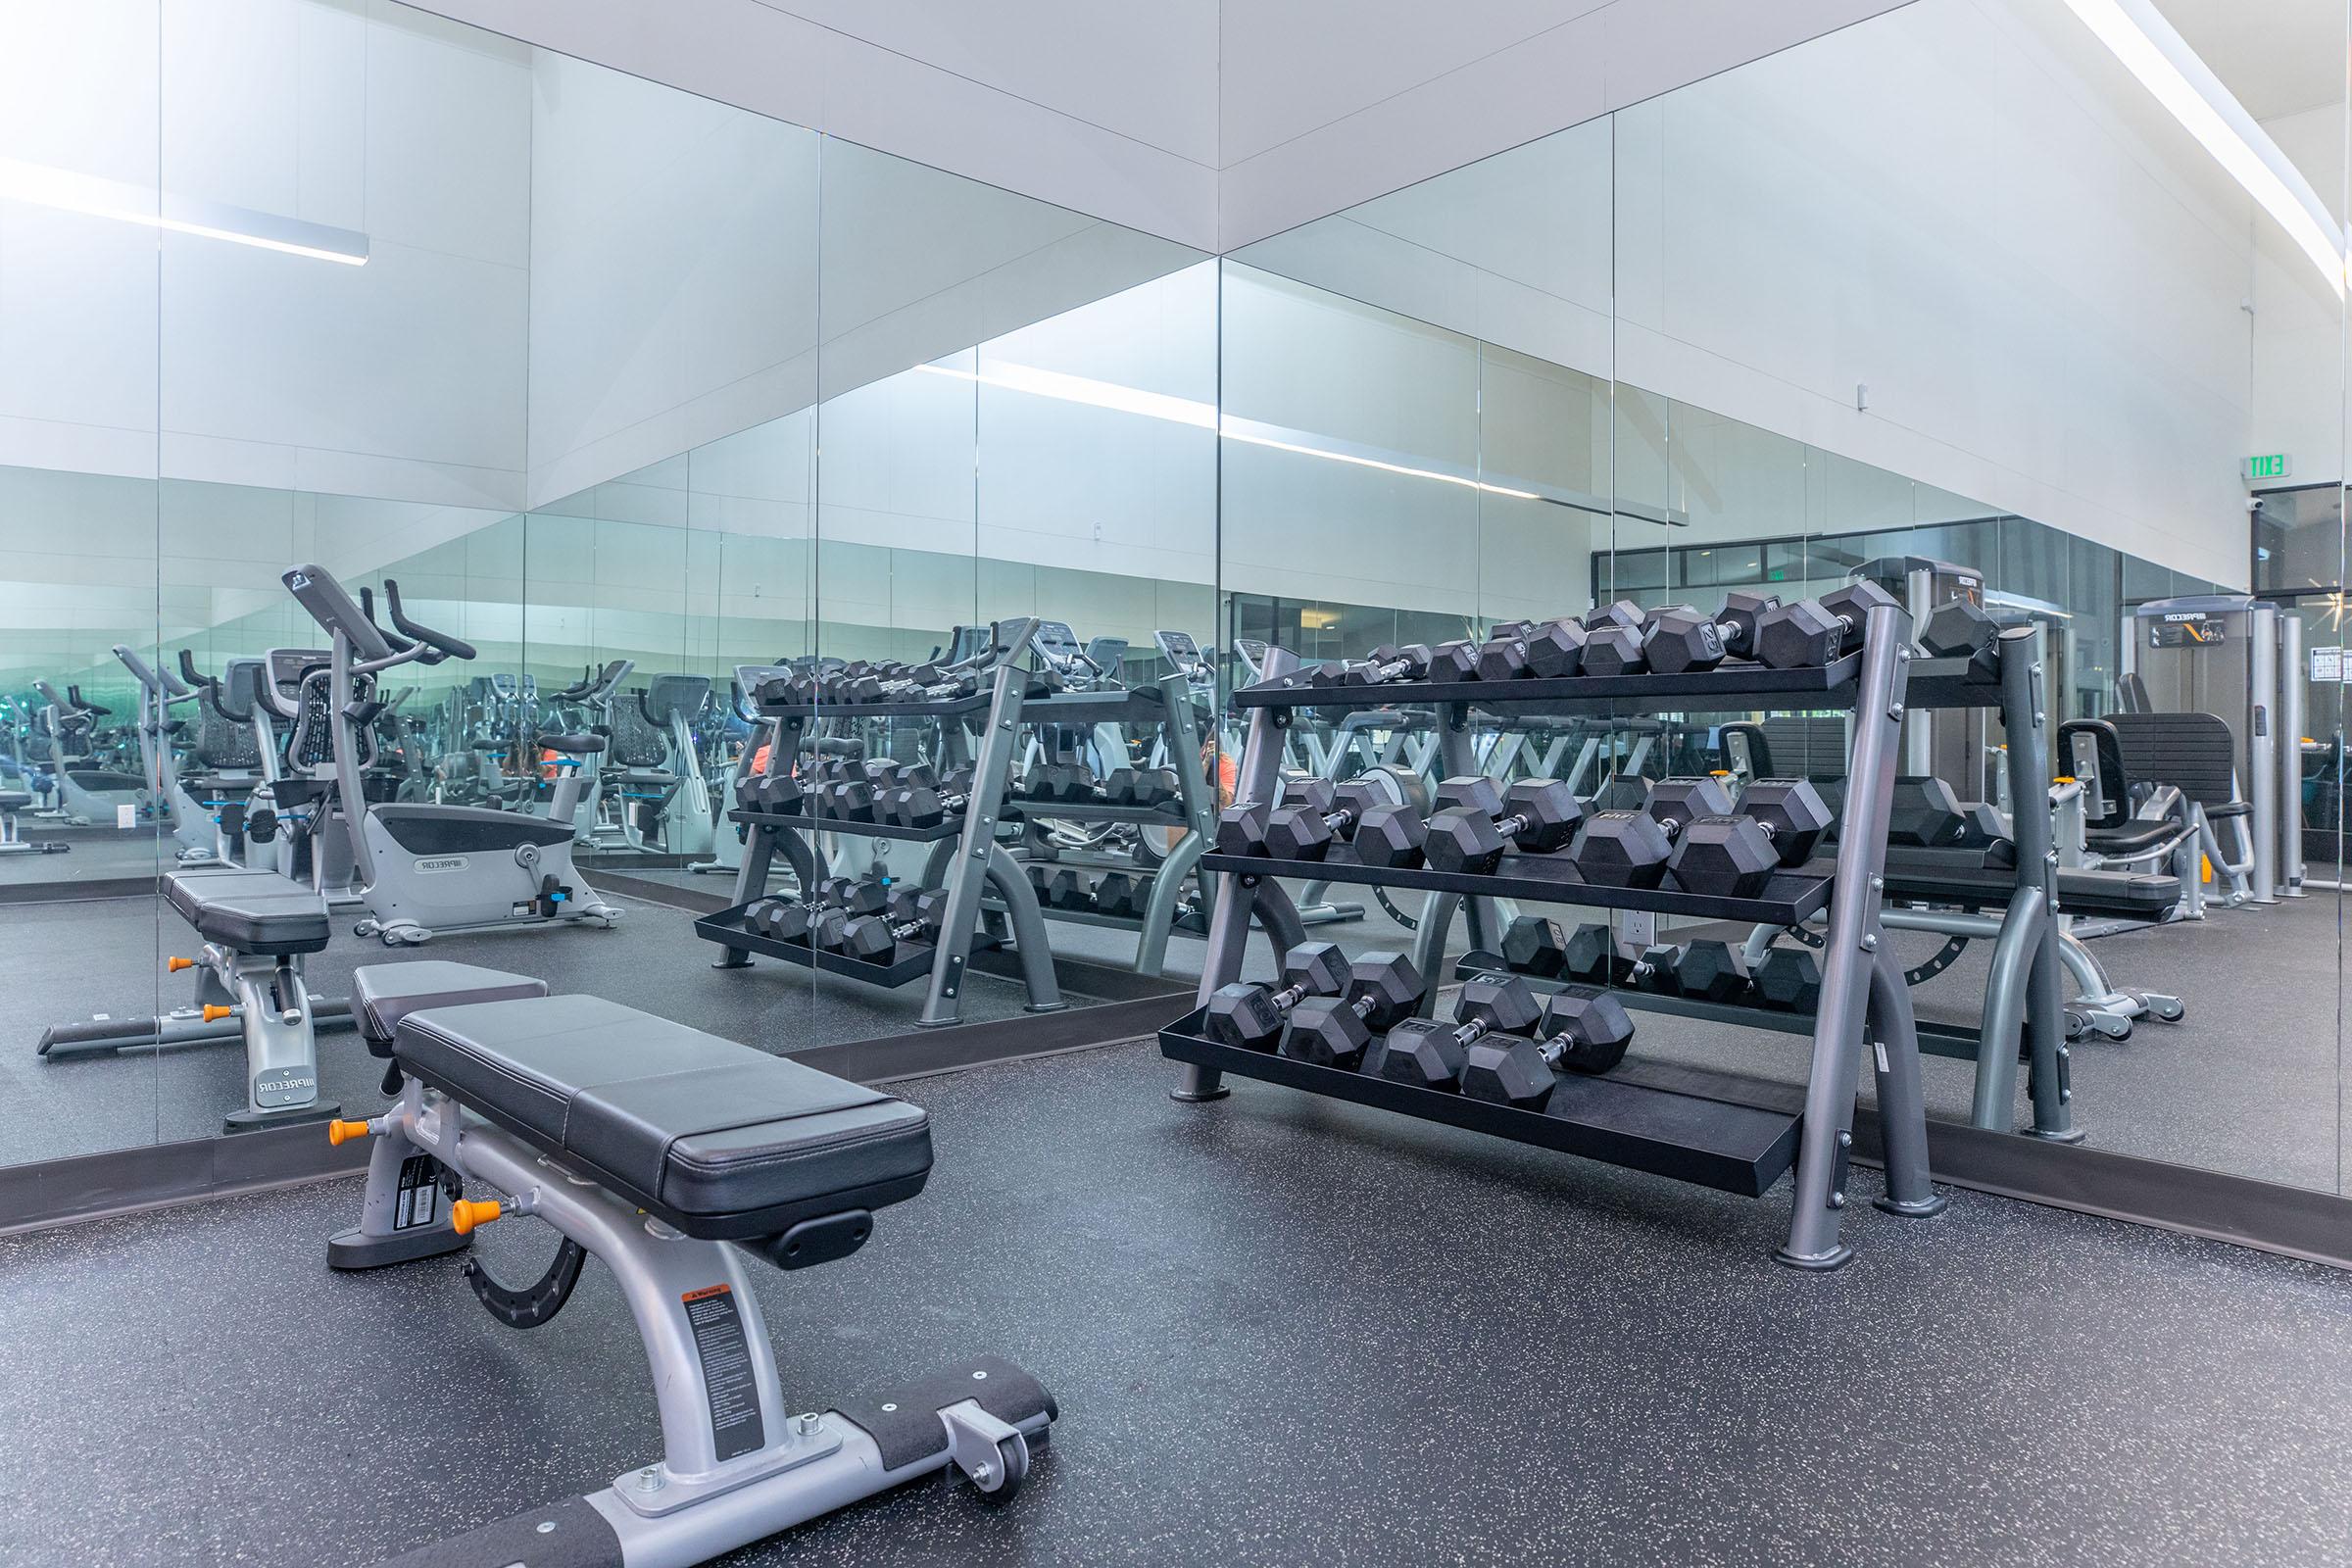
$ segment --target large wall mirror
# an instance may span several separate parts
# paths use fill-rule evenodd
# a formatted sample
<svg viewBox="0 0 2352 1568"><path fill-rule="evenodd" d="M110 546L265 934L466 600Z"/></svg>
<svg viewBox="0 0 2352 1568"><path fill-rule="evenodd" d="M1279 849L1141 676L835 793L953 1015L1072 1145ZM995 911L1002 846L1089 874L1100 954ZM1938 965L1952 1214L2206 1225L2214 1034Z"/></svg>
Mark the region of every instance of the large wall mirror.
<svg viewBox="0 0 2352 1568"><path fill-rule="evenodd" d="M1901 737L1898 832L1930 858L2007 854L2021 809L2048 815L2060 863L2060 1013L2041 1063L1982 1061L1984 1007L2007 1005L2002 909L1892 882L1889 918L1920 1014L1926 1106L1932 1118L2305 1189L2339 1190L2338 910L2342 724L2342 272L2312 262L2311 232L2342 233L2345 24L2340 6L2284 7L2256 50L2212 6L2158 6L2235 96L2296 193L2286 221L2255 201L2067 8L1985 0L1928 0L1246 248L1226 262L1222 577L1233 630L1321 662L1608 605L1723 607L1737 594L1799 600L1872 582L1918 615L1957 596L2032 635L2045 719L2046 778L2011 770L2016 741L1997 707L1916 710ZM1640 806L1662 778L1807 775L1836 800L1849 760L1845 713L1759 710L1476 723L1458 751L1495 776L1566 778L1586 807ZM1676 993L1679 955L1710 986L1728 947L1742 1002L1807 1015L1820 935L1573 908L1544 911L1627 992ZM1641 1003L1629 1072L1655 1081L1801 1085L1811 1053L1803 1031L1729 1023L1676 1000ZM1382 763L1430 784L1454 766L1410 713L1294 726L1288 764L1336 775ZM1401 946L1434 906L1382 893L1368 922L1332 928L1353 947ZM1520 908L1457 916L1446 953L1501 942Z"/></svg>

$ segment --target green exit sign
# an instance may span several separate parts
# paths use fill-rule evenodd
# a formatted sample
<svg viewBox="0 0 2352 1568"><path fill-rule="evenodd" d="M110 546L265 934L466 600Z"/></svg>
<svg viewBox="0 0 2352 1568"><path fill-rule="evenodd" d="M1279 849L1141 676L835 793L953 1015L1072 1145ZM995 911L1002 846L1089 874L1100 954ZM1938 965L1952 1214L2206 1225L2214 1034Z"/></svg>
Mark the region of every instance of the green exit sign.
<svg viewBox="0 0 2352 1568"><path fill-rule="evenodd" d="M2288 455L2280 453L2246 457L2244 461L2244 478L2248 480L2283 479L2289 476L2291 466Z"/></svg>

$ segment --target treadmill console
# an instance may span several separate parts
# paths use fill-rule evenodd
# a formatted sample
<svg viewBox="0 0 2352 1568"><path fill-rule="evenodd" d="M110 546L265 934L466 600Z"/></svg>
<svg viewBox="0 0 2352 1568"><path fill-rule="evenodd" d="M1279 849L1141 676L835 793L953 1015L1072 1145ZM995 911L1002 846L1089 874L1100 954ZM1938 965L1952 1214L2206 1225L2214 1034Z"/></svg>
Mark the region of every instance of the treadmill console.
<svg viewBox="0 0 2352 1568"><path fill-rule="evenodd" d="M1048 667L1072 674L1085 656L1072 629L1066 622L1040 620L1036 623L1030 639L1031 648Z"/></svg>
<svg viewBox="0 0 2352 1568"><path fill-rule="evenodd" d="M1258 639L1235 638L1233 645L1234 653L1242 664L1249 683L1254 683L1264 678L1264 666L1268 652L1268 643Z"/></svg>

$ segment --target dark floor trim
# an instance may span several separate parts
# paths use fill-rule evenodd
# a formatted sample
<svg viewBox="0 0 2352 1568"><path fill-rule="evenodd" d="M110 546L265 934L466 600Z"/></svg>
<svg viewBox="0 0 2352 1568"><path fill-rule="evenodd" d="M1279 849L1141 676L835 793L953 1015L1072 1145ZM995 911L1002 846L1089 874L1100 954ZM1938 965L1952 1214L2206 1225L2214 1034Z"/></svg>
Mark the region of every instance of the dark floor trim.
<svg viewBox="0 0 2352 1568"><path fill-rule="evenodd" d="M918 1030L892 1037L823 1046L790 1054L792 1058L863 1084L886 1084L990 1064L1102 1047L1150 1037L1193 1008L1193 995L1188 991L932 1030Z"/></svg>
<svg viewBox="0 0 2352 1568"><path fill-rule="evenodd" d="M2086 1146L2067 1146L1933 1119L1929 1124L1930 1158L1936 1181L1990 1194L2236 1245L2345 1269L2352 1269L2352 1200L2334 1194L2134 1156Z"/></svg>
<svg viewBox="0 0 2352 1568"><path fill-rule="evenodd" d="M278 1187L355 1175L367 1166L366 1143L332 1147L318 1124L147 1146L0 1168L0 1236ZM931 1076L986 1064L1093 1049L1150 1036L1193 1006L1188 990L1044 1013L822 1046L791 1054L795 1059L863 1084L881 1084Z"/></svg>
<svg viewBox="0 0 2352 1568"><path fill-rule="evenodd" d="M733 901L729 896L630 875L621 871L595 867L598 872L595 884L600 892L620 894L666 906L681 909L699 916L713 913L728 906Z"/></svg>
<svg viewBox="0 0 2352 1568"><path fill-rule="evenodd" d="M152 1145L0 1168L0 1236L138 1210L199 1201L356 1173L365 1169L368 1151L364 1141L332 1147L321 1124L312 1123L213 1138Z"/></svg>
<svg viewBox="0 0 2352 1568"><path fill-rule="evenodd" d="M79 902L157 895L161 887L161 870L149 875L34 883L0 883L0 905L20 905L61 902Z"/></svg>

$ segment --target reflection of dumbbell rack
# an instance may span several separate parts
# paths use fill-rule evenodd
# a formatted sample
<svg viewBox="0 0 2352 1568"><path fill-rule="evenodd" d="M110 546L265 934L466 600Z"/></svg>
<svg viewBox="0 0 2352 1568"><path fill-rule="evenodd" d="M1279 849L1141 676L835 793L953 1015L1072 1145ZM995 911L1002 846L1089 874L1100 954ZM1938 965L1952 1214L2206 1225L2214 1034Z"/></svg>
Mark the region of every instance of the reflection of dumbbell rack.
<svg viewBox="0 0 2352 1568"><path fill-rule="evenodd" d="M698 932L725 949L717 968L747 967L754 952L895 986L927 974L930 986L918 1023L937 1026L959 1021L964 973L974 949L1009 941L1018 957L1032 1012L1063 1007L1040 907L1016 861L995 838L1022 719L1026 673L1004 662L974 696L942 700L820 707L760 702L760 712L774 724L765 776L801 772L820 721L841 717L934 720L941 728L943 759L971 763L975 783L963 807L936 827L919 828L801 813L729 812L750 831L730 908L697 922ZM783 858L803 889L817 887L821 862L810 838L823 833L933 843L925 885L945 888L949 897L938 939L924 955L879 966L788 944L764 942L734 923L765 894L774 859ZM994 906L984 923L984 896Z"/></svg>
<svg viewBox="0 0 2352 1568"><path fill-rule="evenodd" d="M1088 801L1071 802L1008 796L1002 812L1006 820L1086 824L1117 823L1184 829L1156 867L1087 865L1084 870L1124 871L1146 881L1145 908L1139 916L1040 904L1044 919L1138 932L1137 972L1155 976L1164 970L1167 940L1177 926L1186 892L1194 892L1196 907L1207 908L1216 884L1199 864L1215 832L1216 795L1204 772L1200 710L1185 674L1173 671L1149 687L1059 693L1023 704L1019 721L1037 724L1156 726L1163 732L1166 765L1176 778L1177 799L1165 806L1142 807Z"/></svg>
<svg viewBox="0 0 2352 1568"><path fill-rule="evenodd" d="M1880 607L1868 612L1864 648L1822 668L1776 669L1735 662L1702 672L1310 688L1287 684L1298 662L1285 650L1268 654L1264 682L1234 697L1250 717L1236 800L1273 800L1287 732L1300 710L1414 703L1438 710L1443 772L1473 773L1472 710L1500 716L1583 710L1604 715L1848 708L1854 718L1844 813L1835 860L1778 872L1753 900L1586 884L1565 859L1507 855L1493 875L1366 865L1341 846L1317 863L1212 854L1202 863L1219 877L1199 1002L1239 977L1251 908L1285 876L1419 888L1435 894L1416 956L1425 975L1441 973L1444 935L1457 902L1467 907L1473 947L1498 947L1495 900L1599 906L1753 924L1796 924L1827 908L1829 927L1811 1067L1801 1113L1606 1076L1563 1076L1543 1110L1528 1110L1223 1045L1203 1032L1201 1010L1160 1032L1162 1054L1186 1064L1178 1100L1220 1099L1229 1072L1757 1197L1794 1163L1794 1202L1782 1261L1811 1269L1837 1268L1851 1255L1839 1238L1860 1072L1868 1060L1876 1077L1888 1195L1879 1206L1905 1216L1928 1216L1943 1206L1930 1184L1916 1032L1903 976L1880 920L1887 818L1913 655L1901 612Z"/></svg>

